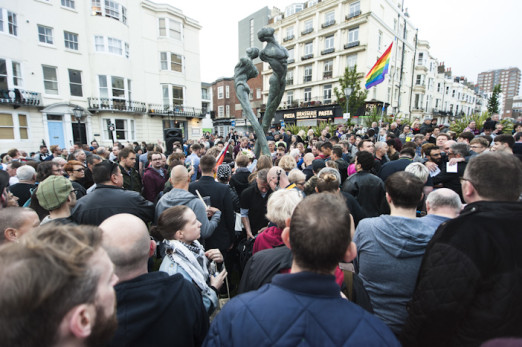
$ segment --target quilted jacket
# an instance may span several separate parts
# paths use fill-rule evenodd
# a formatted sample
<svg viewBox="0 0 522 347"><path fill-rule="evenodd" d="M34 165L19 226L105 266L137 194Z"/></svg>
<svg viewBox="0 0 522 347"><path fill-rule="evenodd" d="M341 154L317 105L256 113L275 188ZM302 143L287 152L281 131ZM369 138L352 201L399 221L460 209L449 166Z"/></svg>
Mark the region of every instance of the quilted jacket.
<svg viewBox="0 0 522 347"><path fill-rule="evenodd" d="M498 337L522 337L522 231L520 220L522 213L522 204L518 202L492 202L483 201L468 204L460 216L441 225L428 245L421 266L412 300L408 306L409 316L400 338L404 346L479 346L482 342Z"/></svg>
<svg viewBox="0 0 522 347"><path fill-rule="evenodd" d="M308 272L302 272L293 274L276 275L270 284L265 285L258 290L239 295L226 304L213 322L204 344L206 346L347 346L399 346L398 342L387 326L378 319L361 308L341 297L339 287L335 282L334 276L317 274Z"/></svg>

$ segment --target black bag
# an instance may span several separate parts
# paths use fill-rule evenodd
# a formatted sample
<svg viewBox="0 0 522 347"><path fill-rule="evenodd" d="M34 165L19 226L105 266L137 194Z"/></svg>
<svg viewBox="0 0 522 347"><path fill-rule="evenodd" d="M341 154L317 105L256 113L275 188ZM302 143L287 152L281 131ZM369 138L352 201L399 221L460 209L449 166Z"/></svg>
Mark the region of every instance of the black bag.
<svg viewBox="0 0 522 347"><path fill-rule="evenodd" d="M239 254L239 262L241 270L242 271L243 271L248 261L252 256L253 246L254 246L255 238L245 238L241 240L240 240L237 247L237 250Z"/></svg>

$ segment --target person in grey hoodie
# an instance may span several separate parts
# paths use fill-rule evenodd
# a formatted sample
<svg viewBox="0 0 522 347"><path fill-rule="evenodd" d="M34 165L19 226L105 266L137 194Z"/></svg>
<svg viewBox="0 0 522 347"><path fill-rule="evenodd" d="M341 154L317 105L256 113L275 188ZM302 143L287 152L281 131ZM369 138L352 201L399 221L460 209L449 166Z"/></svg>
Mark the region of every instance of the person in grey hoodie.
<svg viewBox="0 0 522 347"><path fill-rule="evenodd" d="M396 335L400 332L407 317L406 305L411 298L422 259L427 245L442 219L430 218L425 220L416 218L416 206L421 199L424 184L420 179L408 172L401 171L393 174L386 181L386 199L390 206L391 214L361 220L356 230L354 240L358 250L358 255L355 261L355 267L369 296L375 314L385 322Z"/></svg>
<svg viewBox="0 0 522 347"><path fill-rule="evenodd" d="M221 211L214 207L208 207L196 196L188 191L190 180L190 175L186 168L182 165L177 165L172 169L171 174L170 181L173 187L169 192L163 195L156 205L155 214L155 223L163 211L171 207L179 205L184 205L192 209L201 225L201 239L205 239L211 236L219 223L221 216ZM212 217L209 221L208 217Z"/></svg>

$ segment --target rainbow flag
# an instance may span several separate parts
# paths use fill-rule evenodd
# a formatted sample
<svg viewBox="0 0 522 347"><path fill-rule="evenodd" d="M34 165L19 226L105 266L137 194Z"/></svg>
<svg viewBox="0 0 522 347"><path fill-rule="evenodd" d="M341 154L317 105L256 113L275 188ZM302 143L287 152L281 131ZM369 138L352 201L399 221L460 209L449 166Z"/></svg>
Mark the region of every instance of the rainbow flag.
<svg viewBox="0 0 522 347"><path fill-rule="evenodd" d="M366 82L365 86L367 90L368 89L380 83L384 80L385 75L388 71L390 56L391 50L393 45L393 41L388 48L384 53L378 60L366 76Z"/></svg>
<svg viewBox="0 0 522 347"><path fill-rule="evenodd" d="M230 140L228 141L227 141L223 149L220 153L217 158L216 167L216 168L223 163L226 152L227 152Z"/></svg>

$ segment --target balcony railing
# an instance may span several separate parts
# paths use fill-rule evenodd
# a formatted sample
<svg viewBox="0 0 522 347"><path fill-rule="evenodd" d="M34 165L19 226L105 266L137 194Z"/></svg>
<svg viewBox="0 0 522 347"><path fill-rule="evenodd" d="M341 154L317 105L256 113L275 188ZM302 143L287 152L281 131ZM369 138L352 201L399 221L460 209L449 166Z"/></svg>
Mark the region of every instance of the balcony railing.
<svg viewBox="0 0 522 347"><path fill-rule="evenodd" d="M307 54L301 57L303 58L300 59L304 60L307 60L313 58L314 55L312 54Z"/></svg>
<svg viewBox="0 0 522 347"><path fill-rule="evenodd" d="M321 25L322 28L325 28L335 25L336 21L335 23L335 20L330 20L326 22Z"/></svg>
<svg viewBox="0 0 522 347"><path fill-rule="evenodd" d="M348 20L355 17L360 15L361 13L361 11L359 10L352 12L345 16L346 20Z"/></svg>
<svg viewBox="0 0 522 347"><path fill-rule="evenodd" d="M291 34L293 35L289 35L284 38L283 37L283 42L286 42L294 39L295 37L295 35Z"/></svg>
<svg viewBox="0 0 522 347"><path fill-rule="evenodd" d="M301 34L302 35L304 36L305 35L312 33L314 31L313 26L312 28L308 28L302 31Z"/></svg>
<svg viewBox="0 0 522 347"><path fill-rule="evenodd" d="M329 48L327 49L326 49L322 51L321 50L321 55L324 55L332 53L335 51L335 48Z"/></svg>
<svg viewBox="0 0 522 347"><path fill-rule="evenodd" d="M150 115L167 116L177 116L197 118L204 118L207 112L207 109L196 108L182 105L176 105L170 106L172 105L154 104L148 104L148 112Z"/></svg>
<svg viewBox="0 0 522 347"><path fill-rule="evenodd" d="M327 79L332 78L333 74L332 71L324 71L323 74L323 79Z"/></svg>
<svg viewBox="0 0 522 347"><path fill-rule="evenodd" d="M355 47L360 45L360 41L354 41L350 42L344 45L344 48L347 49Z"/></svg>
<svg viewBox="0 0 522 347"><path fill-rule="evenodd" d="M306 75L303 77L303 81L304 83L312 81L312 76L310 75Z"/></svg>
<svg viewBox="0 0 522 347"><path fill-rule="evenodd" d="M42 104L41 95L40 93L18 89L9 89L11 90L4 89L0 89L0 104L10 104L16 107L23 106L39 106Z"/></svg>
<svg viewBox="0 0 522 347"><path fill-rule="evenodd" d="M92 110L106 110L110 111L131 112L146 112L147 110L146 103L142 102L134 101L129 101L122 99L99 98L89 97L88 100L88 108Z"/></svg>
<svg viewBox="0 0 522 347"><path fill-rule="evenodd" d="M287 79L286 81L286 85L293 85L293 81L295 80L292 79Z"/></svg>

